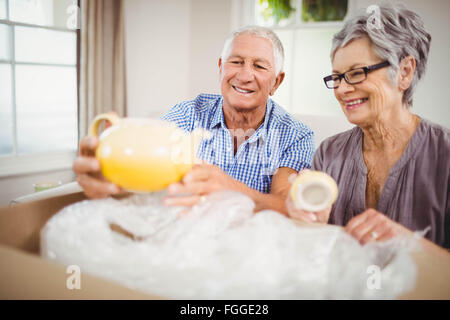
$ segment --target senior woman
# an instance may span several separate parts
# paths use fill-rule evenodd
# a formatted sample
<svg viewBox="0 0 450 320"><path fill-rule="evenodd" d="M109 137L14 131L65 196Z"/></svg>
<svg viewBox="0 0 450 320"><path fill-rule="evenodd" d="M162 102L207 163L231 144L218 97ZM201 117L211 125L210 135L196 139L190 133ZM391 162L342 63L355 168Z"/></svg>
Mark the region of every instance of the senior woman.
<svg viewBox="0 0 450 320"><path fill-rule="evenodd" d="M407 234L431 227L424 236L439 246L450 247L450 174L450 131L411 112L414 89L425 72L431 37L424 29L422 21L418 15L402 7L380 6L380 14L377 23L373 23L371 14L362 14L347 21L342 29L333 38L331 56L333 70L331 75L323 78L327 87L334 90L334 94L348 120L356 126L352 129L329 138L320 145L314 157L313 168L328 173L337 181L339 190L338 198L331 209L314 213L291 209L289 213L292 218L312 222L330 223L345 226L345 230L364 244L371 241L383 241L398 235ZM429 96L429 107L433 108L433 97Z"/></svg>

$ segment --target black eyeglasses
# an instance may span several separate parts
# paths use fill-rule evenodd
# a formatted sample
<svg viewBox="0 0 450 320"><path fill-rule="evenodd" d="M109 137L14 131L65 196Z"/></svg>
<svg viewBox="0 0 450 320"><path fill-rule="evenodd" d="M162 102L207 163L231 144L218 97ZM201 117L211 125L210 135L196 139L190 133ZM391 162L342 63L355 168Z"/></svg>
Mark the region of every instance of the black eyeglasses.
<svg viewBox="0 0 450 320"><path fill-rule="evenodd" d="M372 71L385 67L391 64L387 61L381 63L370 66L352 69L344 73L340 74L333 74L323 78L324 81L327 88L332 89L337 89L339 86L342 78L344 78L347 83L352 85L353 84L357 84L363 82L367 78L367 74Z"/></svg>

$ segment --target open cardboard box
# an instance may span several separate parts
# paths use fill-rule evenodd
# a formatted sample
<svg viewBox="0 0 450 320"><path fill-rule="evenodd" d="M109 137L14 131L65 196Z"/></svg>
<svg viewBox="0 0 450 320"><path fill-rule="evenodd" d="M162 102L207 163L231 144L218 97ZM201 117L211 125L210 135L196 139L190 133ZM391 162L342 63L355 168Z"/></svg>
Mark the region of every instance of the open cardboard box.
<svg viewBox="0 0 450 320"><path fill-rule="evenodd" d="M17 205L0 209L0 299L159 299L161 298L130 289L111 281L81 273L81 289L67 289L66 282L70 274L66 272L66 267L44 259L39 256L39 242L40 231L51 216L69 204L86 199L82 192ZM424 252L413 253L413 259L417 265L418 271L418 276L415 289L403 295L400 299L450 299L450 259Z"/></svg>
<svg viewBox="0 0 450 320"><path fill-rule="evenodd" d="M67 273L66 267L44 259L39 256L40 231L51 217L65 206L85 199L84 193L71 194L17 205L0 209L0 299L161 299L158 297L149 295L138 291L132 290L114 282L86 274L81 271L80 289L67 289L66 282L71 273Z"/></svg>

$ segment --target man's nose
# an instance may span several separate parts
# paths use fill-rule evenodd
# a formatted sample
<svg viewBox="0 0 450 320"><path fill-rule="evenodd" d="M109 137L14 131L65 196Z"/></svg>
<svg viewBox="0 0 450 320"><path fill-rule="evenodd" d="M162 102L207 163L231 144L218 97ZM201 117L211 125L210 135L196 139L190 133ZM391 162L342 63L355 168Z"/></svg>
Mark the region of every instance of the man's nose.
<svg viewBox="0 0 450 320"><path fill-rule="evenodd" d="M253 80L254 78L254 70L253 70L251 65L247 63L244 63L240 69L237 75L238 80L242 82L248 82Z"/></svg>

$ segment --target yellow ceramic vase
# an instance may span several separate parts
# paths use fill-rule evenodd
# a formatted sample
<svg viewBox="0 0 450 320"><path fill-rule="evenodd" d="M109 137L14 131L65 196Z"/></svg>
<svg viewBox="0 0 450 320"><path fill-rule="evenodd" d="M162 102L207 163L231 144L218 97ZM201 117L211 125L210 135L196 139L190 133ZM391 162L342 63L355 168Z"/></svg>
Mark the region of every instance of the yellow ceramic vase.
<svg viewBox="0 0 450 320"><path fill-rule="evenodd" d="M148 192L162 190L172 183L179 181L193 166L198 145L207 133L202 130L196 130L190 134L181 130L173 123L157 119L144 119L120 118L113 114L101 114L96 117L91 125L89 135L98 136L99 126L105 119L113 125L102 132L99 138L100 142L96 152L96 156L100 162L102 174L110 181L127 190L137 192Z"/></svg>

